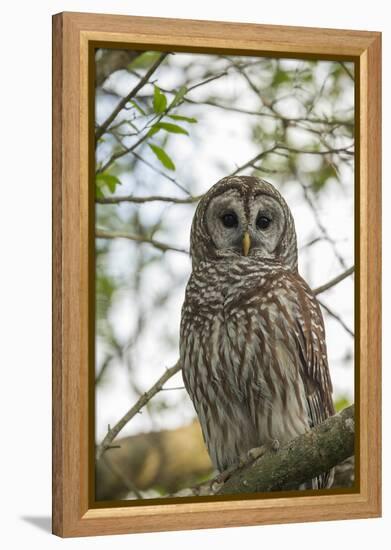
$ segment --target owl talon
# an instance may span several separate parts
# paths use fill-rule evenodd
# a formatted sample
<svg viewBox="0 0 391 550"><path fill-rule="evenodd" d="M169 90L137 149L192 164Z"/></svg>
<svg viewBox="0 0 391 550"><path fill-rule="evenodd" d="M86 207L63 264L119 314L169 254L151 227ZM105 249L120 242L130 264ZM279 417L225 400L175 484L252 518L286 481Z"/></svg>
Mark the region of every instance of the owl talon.
<svg viewBox="0 0 391 550"><path fill-rule="evenodd" d="M240 457L237 463L228 467L228 468L219 473L216 477L211 480L210 485L211 491L215 492L230 478L232 474L246 465L249 462L242 457Z"/></svg>
<svg viewBox="0 0 391 550"><path fill-rule="evenodd" d="M238 467L237 465L233 466L232 466L221 472L212 480L211 485L212 486L216 484L218 485L222 485L223 484L227 481L234 471L236 471Z"/></svg>
<svg viewBox="0 0 391 550"><path fill-rule="evenodd" d="M277 452L280 447L280 442L276 439L274 439L259 447L252 448L246 453L240 456L237 463L228 467L227 469L219 473L216 477L211 480L210 485L212 492L217 492L220 487L230 478L233 473L249 465L256 460L270 451Z"/></svg>
<svg viewBox="0 0 391 550"><path fill-rule="evenodd" d="M276 452L280 449L280 444L279 440L275 439L274 439L269 442L259 447L257 447L250 449L247 453L247 457L249 462L252 462L263 456L268 452L271 451Z"/></svg>

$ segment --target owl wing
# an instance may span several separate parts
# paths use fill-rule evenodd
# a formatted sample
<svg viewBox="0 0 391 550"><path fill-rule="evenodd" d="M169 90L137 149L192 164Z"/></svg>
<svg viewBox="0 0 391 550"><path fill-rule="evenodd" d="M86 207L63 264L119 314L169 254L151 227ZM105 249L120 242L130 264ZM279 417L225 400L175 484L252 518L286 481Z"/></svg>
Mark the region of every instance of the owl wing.
<svg viewBox="0 0 391 550"><path fill-rule="evenodd" d="M297 347L300 360L299 371L305 387L309 425L313 427L335 413L332 397L332 384L328 365L324 322L318 301L312 291L301 277L297 276L298 297L299 305L296 319L297 335ZM304 484L302 488L310 488L315 489L331 487L334 479L334 471L333 469Z"/></svg>
<svg viewBox="0 0 391 550"><path fill-rule="evenodd" d="M297 344L300 361L300 372L306 391L308 413L311 428L335 413L332 397L332 386L328 364L324 323L319 304L315 296L304 280L297 276L298 294L300 305L296 319L297 335Z"/></svg>

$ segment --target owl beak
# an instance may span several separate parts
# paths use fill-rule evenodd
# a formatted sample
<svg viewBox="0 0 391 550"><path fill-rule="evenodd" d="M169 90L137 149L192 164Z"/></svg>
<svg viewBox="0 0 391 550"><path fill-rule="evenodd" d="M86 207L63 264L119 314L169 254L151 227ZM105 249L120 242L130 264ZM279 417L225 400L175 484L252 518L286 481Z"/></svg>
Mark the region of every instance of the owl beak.
<svg viewBox="0 0 391 550"><path fill-rule="evenodd" d="M247 257L251 246L251 240L250 235L248 231L246 231L243 236L242 245L243 255Z"/></svg>

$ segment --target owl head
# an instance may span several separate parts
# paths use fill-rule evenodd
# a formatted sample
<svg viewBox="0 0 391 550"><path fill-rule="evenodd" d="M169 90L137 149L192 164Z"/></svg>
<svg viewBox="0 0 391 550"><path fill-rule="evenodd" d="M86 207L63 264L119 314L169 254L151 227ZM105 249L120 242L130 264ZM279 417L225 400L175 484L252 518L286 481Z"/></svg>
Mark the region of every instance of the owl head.
<svg viewBox="0 0 391 550"><path fill-rule="evenodd" d="M193 219L191 234L191 253L193 266L203 260L215 260L242 257L261 261L265 259L277 260L297 272L297 243L293 217L285 200L273 185L262 179L252 176L228 176L217 182L203 197L199 203Z"/></svg>

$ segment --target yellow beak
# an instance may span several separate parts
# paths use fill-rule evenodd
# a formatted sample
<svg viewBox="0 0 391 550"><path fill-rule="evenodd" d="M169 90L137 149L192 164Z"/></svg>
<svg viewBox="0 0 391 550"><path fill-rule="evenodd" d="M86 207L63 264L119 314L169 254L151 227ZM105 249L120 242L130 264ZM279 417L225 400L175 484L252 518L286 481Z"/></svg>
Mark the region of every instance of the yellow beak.
<svg viewBox="0 0 391 550"><path fill-rule="evenodd" d="M249 233L246 231L243 236L242 246L243 254L244 256L248 256L249 251L251 246L251 239Z"/></svg>

